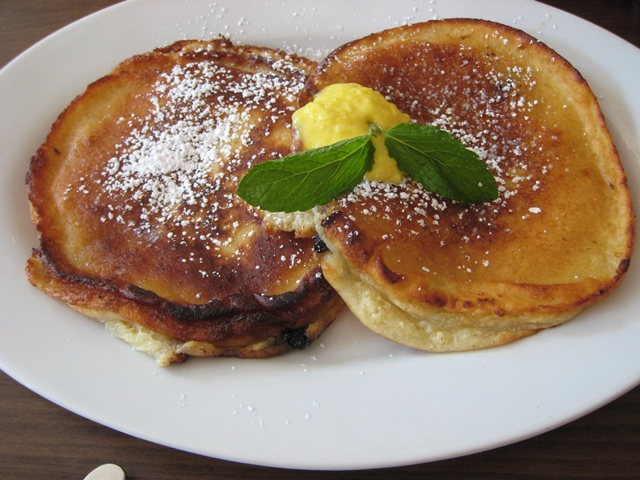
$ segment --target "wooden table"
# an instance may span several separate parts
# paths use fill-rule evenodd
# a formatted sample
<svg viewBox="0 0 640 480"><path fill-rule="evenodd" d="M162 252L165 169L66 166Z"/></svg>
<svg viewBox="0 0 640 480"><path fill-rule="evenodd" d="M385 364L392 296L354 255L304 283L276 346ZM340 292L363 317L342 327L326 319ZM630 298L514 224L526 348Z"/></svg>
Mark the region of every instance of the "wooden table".
<svg viewBox="0 0 640 480"><path fill-rule="evenodd" d="M357 479L418 478L535 479L640 478L640 386L597 411L563 427L523 442L480 454L427 464L399 468L359 472L303 472L248 466L195 455L149 443L112 430L80 417L53 404L32 392L0 371L0 479L81 479L94 467L105 462L115 462L125 469L129 480L195 479L269 479L318 478ZM118 1L114 0L0 0L0 67L42 38L69 23ZM546 2L606 28L640 47L640 0L555 0Z"/></svg>

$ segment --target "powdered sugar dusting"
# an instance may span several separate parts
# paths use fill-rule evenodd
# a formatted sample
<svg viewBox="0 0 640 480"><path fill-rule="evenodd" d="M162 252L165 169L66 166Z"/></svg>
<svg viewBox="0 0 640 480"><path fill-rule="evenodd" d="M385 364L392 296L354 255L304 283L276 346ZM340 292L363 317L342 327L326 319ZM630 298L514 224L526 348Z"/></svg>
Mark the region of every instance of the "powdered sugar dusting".
<svg viewBox="0 0 640 480"><path fill-rule="evenodd" d="M131 134L118 147L101 174L102 202L118 206L119 211L109 211L101 220L126 222L140 234L162 227L170 237L185 236L187 225L202 224L203 230L189 228L190 239L206 240L214 247L221 247L213 226L204 233L204 227L217 223L219 211L235 208L239 201L232 192L242 170L250 167L252 161L261 161L260 155L268 152L253 152L253 159L247 159L245 155L252 145L252 136L257 128L267 137L276 123L291 114L304 77L294 64L280 58L270 65L270 71L239 75L237 71L210 61L202 61L174 66L170 72L162 75L146 98L150 106L145 118L121 118L118 122L127 124ZM252 118L259 114L263 120L257 126Z"/></svg>
<svg viewBox="0 0 640 480"><path fill-rule="evenodd" d="M471 244L482 245L499 232L508 235L510 230L504 219L531 222L544 216L545 211L536 204L534 198L545 190L545 177L556 159L545 147L556 142L554 120L545 123L543 119L549 115L548 104L537 94L539 71L518 58L518 53L508 58L464 44L422 44L421 48L414 48L408 43L396 46L396 54L403 62L388 61L384 56L379 66L366 48L349 59L351 72L362 68L364 83L377 90L418 123L435 126L450 133L479 156L495 177L499 195L495 201L482 204L464 205L428 192L419 183L407 178L398 185L365 181L339 202L346 216L339 222L339 233L347 243L361 234L358 226L368 224L364 217L375 217L376 232L363 226L368 235L374 235L386 248L397 242L409 241L432 236L434 245L449 249L455 248L460 261L457 270L471 274L476 268L490 268L493 264L484 253L478 259L462 253L475 251ZM494 32L485 38L489 45L508 45L526 40L503 37L501 32ZM377 64L375 76L368 76L365 65ZM436 274L428 265L424 265L427 271Z"/></svg>

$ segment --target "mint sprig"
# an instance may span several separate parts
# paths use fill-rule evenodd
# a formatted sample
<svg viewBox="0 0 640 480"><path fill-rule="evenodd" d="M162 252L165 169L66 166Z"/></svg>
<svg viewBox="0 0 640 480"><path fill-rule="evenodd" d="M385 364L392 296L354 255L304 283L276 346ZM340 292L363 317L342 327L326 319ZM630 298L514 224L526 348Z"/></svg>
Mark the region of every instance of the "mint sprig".
<svg viewBox="0 0 640 480"><path fill-rule="evenodd" d="M404 123L385 131L374 124L367 134L327 146L294 154L281 159L257 164L250 169L237 186L237 194L248 203L268 211L279 212L303 211L329 202L352 190L363 180L365 173L372 168L374 152L372 136L383 135L389 153L397 162L398 168L423 185L428 191L465 203L480 203L494 200L499 196L494 177L475 152L468 149L450 134L435 127Z"/></svg>
<svg viewBox="0 0 640 480"><path fill-rule="evenodd" d="M242 179L237 187L237 194L251 205L258 206L267 211L280 212L304 211L319 205L324 205L350 191L364 178L365 173L371 169L373 164L374 147L371 141L373 130L367 134L339 142L332 145L309 150L288 156L282 159L260 163L252 167Z"/></svg>

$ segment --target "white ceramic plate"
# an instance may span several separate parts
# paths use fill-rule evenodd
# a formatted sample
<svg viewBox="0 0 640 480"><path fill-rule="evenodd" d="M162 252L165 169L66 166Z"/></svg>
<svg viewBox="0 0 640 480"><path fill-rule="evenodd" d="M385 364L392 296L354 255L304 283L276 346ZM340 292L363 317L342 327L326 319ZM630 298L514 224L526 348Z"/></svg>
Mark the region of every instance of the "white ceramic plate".
<svg viewBox="0 0 640 480"><path fill-rule="evenodd" d="M0 137L2 169L0 192L0 367L22 384L63 407L105 425L146 440L205 455L252 464L309 469L359 469L412 464L468 454L525 439L568 422L603 405L640 383L640 298L637 294L640 271L635 261L624 284L611 297L564 326L500 348L476 352L434 355L410 350L381 339L364 328L347 313L309 349L268 360L192 359L184 365L161 369L149 358L108 335L99 323L90 321L29 286L22 269L37 240L29 219L24 180L29 159L44 138L55 116L88 84L127 57L187 37L211 38L221 32L238 42L279 47L318 57L337 45L369 33L408 22L456 16L486 18L519 27L549 44L581 70L600 99L634 191L640 190L640 122L640 50L601 29L558 10L527 0L392 1L281 0L260 4L241 0L193 1L130 0L64 28L21 55L0 72Z"/></svg>

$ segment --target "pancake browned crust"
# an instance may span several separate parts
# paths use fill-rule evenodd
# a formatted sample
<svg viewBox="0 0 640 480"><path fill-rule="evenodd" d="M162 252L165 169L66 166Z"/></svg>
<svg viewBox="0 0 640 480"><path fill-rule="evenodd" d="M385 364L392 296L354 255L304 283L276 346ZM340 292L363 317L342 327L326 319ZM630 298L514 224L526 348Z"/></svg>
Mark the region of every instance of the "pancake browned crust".
<svg viewBox="0 0 640 480"><path fill-rule="evenodd" d="M185 41L126 60L105 77L90 85L58 118L46 140L31 161L27 179L32 216L40 237L40 245L28 262L27 275L35 286L79 311L106 323L111 332L154 356L161 366L186 359L188 355L209 356L269 357L295 347L306 347L332 322L343 303L323 277L312 241L264 226L261 215L234 194L238 180L254 163L288 155L291 142L291 114L298 106L298 94L316 63L272 49L232 45L227 39L208 42Z"/></svg>
<svg viewBox="0 0 640 480"><path fill-rule="evenodd" d="M629 266L634 235L634 219L626 178L597 101L584 79L565 59L529 35L506 26L479 20L451 19L396 28L349 43L330 54L308 80L308 97L332 83L355 82L379 91L417 123L437 125L479 153L495 177L501 194L495 202L469 206L445 200L427 192L410 179L399 185L364 182L353 193L341 199L338 210L322 223L322 234L332 253L323 260L324 274L359 319L375 332L406 345L432 351L471 350L503 344L564 322L605 297L619 284Z"/></svg>

